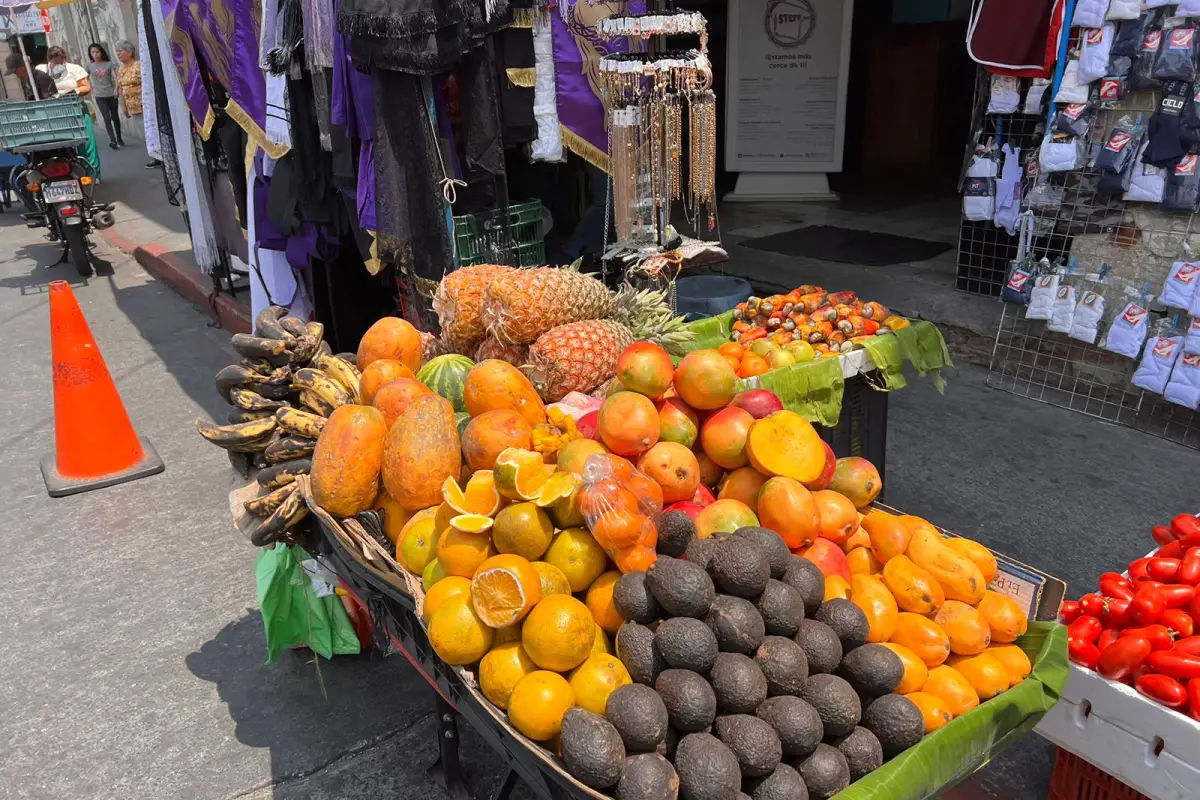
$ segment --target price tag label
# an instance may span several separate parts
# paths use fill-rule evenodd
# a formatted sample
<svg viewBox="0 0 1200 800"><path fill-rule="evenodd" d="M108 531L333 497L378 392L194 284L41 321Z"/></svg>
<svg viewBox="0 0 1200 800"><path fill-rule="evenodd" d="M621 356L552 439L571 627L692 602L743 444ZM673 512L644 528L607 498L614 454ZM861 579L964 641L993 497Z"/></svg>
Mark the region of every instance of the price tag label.
<svg viewBox="0 0 1200 800"><path fill-rule="evenodd" d="M1045 582L1045 578L1002 559L997 559L999 572L988 589L1011 598L1026 611L1027 618L1031 620L1035 619L1039 599Z"/></svg>

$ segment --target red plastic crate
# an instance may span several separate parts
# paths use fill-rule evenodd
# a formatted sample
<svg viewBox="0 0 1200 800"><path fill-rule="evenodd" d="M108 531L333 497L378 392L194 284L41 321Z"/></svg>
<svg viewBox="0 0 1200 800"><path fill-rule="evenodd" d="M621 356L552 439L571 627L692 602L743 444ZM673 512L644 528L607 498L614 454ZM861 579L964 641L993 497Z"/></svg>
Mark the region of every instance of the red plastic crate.
<svg viewBox="0 0 1200 800"><path fill-rule="evenodd" d="M1084 759L1060 747L1057 751L1055 766L1051 780L1049 800L1150 800L1147 796L1133 789Z"/></svg>

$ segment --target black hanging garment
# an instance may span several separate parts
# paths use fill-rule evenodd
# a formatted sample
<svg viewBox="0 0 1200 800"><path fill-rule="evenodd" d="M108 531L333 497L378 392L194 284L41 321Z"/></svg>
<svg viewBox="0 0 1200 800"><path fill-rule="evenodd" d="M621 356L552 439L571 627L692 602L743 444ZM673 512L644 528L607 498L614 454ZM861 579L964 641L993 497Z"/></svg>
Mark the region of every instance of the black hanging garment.
<svg viewBox="0 0 1200 800"><path fill-rule="evenodd" d="M1184 107L1191 94L1190 84L1180 81L1167 81L1163 86L1159 107L1150 120L1148 128L1149 144L1142 157L1142 162L1161 167L1172 166L1187 150L1181 138L1181 118Z"/></svg>

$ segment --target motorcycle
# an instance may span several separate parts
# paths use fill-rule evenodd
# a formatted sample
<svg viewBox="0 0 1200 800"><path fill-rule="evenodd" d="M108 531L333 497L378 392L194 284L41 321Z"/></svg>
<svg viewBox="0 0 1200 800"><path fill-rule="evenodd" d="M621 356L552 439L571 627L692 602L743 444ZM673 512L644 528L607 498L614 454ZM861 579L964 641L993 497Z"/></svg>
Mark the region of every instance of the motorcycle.
<svg viewBox="0 0 1200 800"><path fill-rule="evenodd" d="M87 237L92 229L104 229L113 225L113 204L100 204L95 197L95 182L90 164L77 153L72 145L68 147L41 149L26 154L27 167L16 175L14 182L28 210L23 216L30 228L48 228L48 239L63 243L63 254L58 263L70 260L80 275L85 277L92 274Z"/></svg>

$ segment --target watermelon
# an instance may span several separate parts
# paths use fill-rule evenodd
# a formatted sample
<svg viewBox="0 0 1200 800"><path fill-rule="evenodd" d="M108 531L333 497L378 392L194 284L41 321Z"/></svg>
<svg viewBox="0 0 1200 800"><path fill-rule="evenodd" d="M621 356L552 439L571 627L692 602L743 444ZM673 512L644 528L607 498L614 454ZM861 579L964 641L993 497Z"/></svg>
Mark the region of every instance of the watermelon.
<svg viewBox="0 0 1200 800"><path fill-rule="evenodd" d="M436 394L450 401L456 412L465 412L464 385L467 374L475 364L469 357L457 354L446 354L434 358L423 365L416 375L416 379L425 385Z"/></svg>

